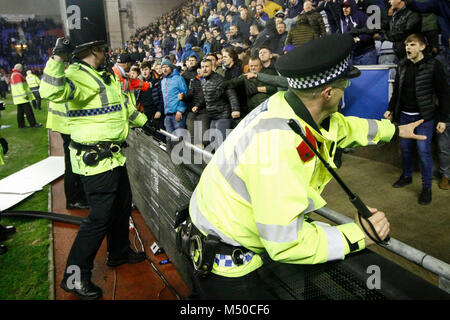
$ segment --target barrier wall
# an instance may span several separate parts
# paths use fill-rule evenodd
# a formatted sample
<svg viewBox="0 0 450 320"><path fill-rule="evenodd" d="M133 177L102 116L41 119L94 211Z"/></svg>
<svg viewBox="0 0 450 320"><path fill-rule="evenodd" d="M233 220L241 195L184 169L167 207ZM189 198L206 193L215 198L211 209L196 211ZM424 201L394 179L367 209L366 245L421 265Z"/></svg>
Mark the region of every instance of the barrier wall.
<svg viewBox="0 0 450 320"><path fill-rule="evenodd" d="M392 67L380 65L375 66L357 66L361 71L361 76L351 80L351 84L345 91L344 99L345 103L341 111L345 116L354 116L371 119L382 119L384 113L387 109L390 96L389 81L389 72Z"/></svg>

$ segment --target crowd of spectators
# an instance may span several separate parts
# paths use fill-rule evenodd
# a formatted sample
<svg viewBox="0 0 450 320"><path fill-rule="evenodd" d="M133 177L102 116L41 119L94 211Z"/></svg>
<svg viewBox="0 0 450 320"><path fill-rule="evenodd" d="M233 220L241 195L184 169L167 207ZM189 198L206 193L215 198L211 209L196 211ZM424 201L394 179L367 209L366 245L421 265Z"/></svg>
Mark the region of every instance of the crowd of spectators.
<svg viewBox="0 0 450 320"><path fill-rule="evenodd" d="M57 24L51 19L46 19L40 20L31 18L17 22L10 22L0 17L0 32L1 36L0 45L0 78L9 74L15 64L19 63L25 66L27 70L32 70L34 74L41 75L44 66L49 56L48 52L53 46L57 37L63 33L61 24ZM0 92L4 92L3 80L0 84Z"/></svg>
<svg viewBox="0 0 450 320"><path fill-rule="evenodd" d="M432 12L422 13L412 10L405 0L329 0L321 1L299 0L188 0L145 27L139 28L122 49L114 49L113 56L118 59L120 53L127 53L135 63L135 76L152 81L152 91L160 91L161 99L146 99L142 93L138 93L138 103L143 103L143 110L152 110L148 116L158 115L158 123L170 132L187 126L193 141L198 145L205 145L205 136L194 136L195 119L203 133L208 128L222 133L222 137L248 113L280 88L286 87L285 81L276 76L275 61L279 56L308 41L332 33L348 33L352 35L356 44L351 57L352 63L358 65L371 65L381 63L396 63L405 57L404 40L412 33L422 32L427 39L429 54L434 56L448 52L448 36L439 45L440 34L448 35L447 26L442 24L440 15ZM148 70L145 76L139 76L139 68ZM389 59L381 59L385 48L389 55ZM145 93L153 97L159 94Z"/></svg>

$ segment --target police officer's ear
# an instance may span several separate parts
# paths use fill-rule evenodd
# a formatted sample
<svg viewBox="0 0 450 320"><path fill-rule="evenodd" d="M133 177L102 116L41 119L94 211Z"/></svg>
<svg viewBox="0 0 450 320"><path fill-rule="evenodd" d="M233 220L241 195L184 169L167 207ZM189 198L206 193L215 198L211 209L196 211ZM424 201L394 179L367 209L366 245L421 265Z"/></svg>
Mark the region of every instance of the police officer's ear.
<svg viewBox="0 0 450 320"><path fill-rule="evenodd" d="M334 89L330 86L326 86L321 92L321 95L324 100L329 100L331 97L331 91Z"/></svg>

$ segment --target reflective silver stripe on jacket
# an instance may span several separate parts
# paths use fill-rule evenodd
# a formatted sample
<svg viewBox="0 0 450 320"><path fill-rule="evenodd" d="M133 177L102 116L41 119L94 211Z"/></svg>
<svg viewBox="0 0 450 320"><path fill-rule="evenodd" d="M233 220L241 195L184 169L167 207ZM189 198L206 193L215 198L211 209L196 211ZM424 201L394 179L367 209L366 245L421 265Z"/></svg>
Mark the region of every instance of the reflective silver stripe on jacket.
<svg viewBox="0 0 450 320"><path fill-rule="evenodd" d="M67 103L65 103L66 112L62 112L57 110L54 110L54 109L50 107L50 105L47 107L48 111L49 112L53 114L58 116L67 117L68 107Z"/></svg>
<svg viewBox="0 0 450 320"><path fill-rule="evenodd" d="M49 75L45 73L44 73L42 78L42 82L43 81L51 85L56 86L63 86L64 84L65 77L54 77Z"/></svg>
<svg viewBox="0 0 450 320"><path fill-rule="evenodd" d="M234 191L249 203L251 203L251 199L245 183L239 176L234 173L234 170L239 166L239 159L245 152L245 151L252 141L255 135L264 132L272 130L292 130L287 123L288 119L282 118L270 118L266 119L261 119L255 126L244 133L239 139L230 158L226 158L223 144L217 151L217 155L216 162L219 170L223 176L227 181Z"/></svg>
<svg viewBox="0 0 450 320"><path fill-rule="evenodd" d="M327 261L340 260L344 259L345 253L345 249L344 245L343 238L340 232L336 227L330 226L320 222L315 222L316 226L324 230L327 238L328 252L328 256Z"/></svg>
<svg viewBox="0 0 450 320"><path fill-rule="evenodd" d="M315 210L315 205L312 199L308 197L308 207L293 221L288 225L281 225L256 223L256 224L260 237L265 240L278 243L284 243L292 241L296 241L298 238L298 233L301 229L303 224L305 214L311 212Z"/></svg>
<svg viewBox="0 0 450 320"><path fill-rule="evenodd" d="M210 223L206 218L201 212L198 207L197 202L197 187L193 193L191 197L190 215L193 223L200 230L209 235L214 235L220 238L222 242L229 244L233 246L240 246L242 245L233 240L224 234Z"/></svg>
<svg viewBox="0 0 450 320"><path fill-rule="evenodd" d="M29 96L28 95L26 92L25 94L15 95L11 96L14 98L17 98L25 96Z"/></svg>
<svg viewBox="0 0 450 320"><path fill-rule="evenodd" d="M135 111L137 110L133 111L130 117L129 118L130 121L134 121L139 115L139 111Z"/></svg>
<svg viewBox="0 0 450 320"><path fill-rule="evenodd" d="M92 74L82 66L81 66L80 70L82 70L92 78L98 85L100 89L100 93L99 93L102 106L104 106L104 107L109 105L109 101L107 95L106 88L101 80L100 80Z"/></svg>
<svg viewBox="0 0 450 320"><path fill-rule="evenodd" d="M368 133L367 137L368 141L368 145L374 145L377 143L373 142L378 133L378 125L376 120L368 119Z"/></svg>

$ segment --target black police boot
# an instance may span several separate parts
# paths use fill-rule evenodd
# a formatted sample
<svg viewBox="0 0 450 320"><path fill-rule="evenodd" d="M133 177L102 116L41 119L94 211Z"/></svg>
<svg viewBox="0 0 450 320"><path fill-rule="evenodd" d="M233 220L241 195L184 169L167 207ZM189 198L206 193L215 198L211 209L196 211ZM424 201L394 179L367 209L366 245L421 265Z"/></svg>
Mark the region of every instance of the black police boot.
<svg viewBox="0 0 450 320"><path fill-rule="evenodd" d="M427 205L431 203L432 199L432 195L431 188L422 188L422 190L419 197L418 202L419 204L423 205Z"/></svg>
<svg viewBox="0 0 450 320"><path fill-rule="evenodd" d="M0 241L4 241L7 240L8 237L16 232L16 231L15 227L11 226L6 226L0 225Z"/></svg>
<svg viewBox="0 0 450 320"><path fill-rule="evenodd" d="M0 255L1 255L7 252L7 247L4 245L0 245Z"/></svg>
<svg viewBox="0 0 450 320"><path fill-rule="evenodd" d="M78 299L83 300L96 300L102 298L102 289L97 286L91 282L90 277L82 277L79 283L74 282L69 284L68 280L70 276L69 274L65 274L60 284L60 287L67 292L74 293ZM73 288L69 288L69 285L73 286Z"/></svg>
<svg viewBox="0 0 450 320"><path fill-rule="evenodd" d="M111 259L108 257L106 264L110 267L116 267L126 263L131 264L135 264L144 261L146 258L145 252L137 252L139 253L134 252L130 247L127 252L122 258L116 259Z"/></svg>
<svg viewBox="0 0 450 320"><path fill-rule="evenodd" d="M403 187L412 183L412 177L407 177L402 174L398 180L392 185L395 188L399 188Z"/></svg>
<svg viewBox="0 0 450 320"><path fill-rule="evenodd" d="M6 226L0 225L0 232L3 233L7 234L8 236L14 234L16 232L16 228L13 226Z"/></svg>

